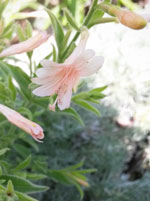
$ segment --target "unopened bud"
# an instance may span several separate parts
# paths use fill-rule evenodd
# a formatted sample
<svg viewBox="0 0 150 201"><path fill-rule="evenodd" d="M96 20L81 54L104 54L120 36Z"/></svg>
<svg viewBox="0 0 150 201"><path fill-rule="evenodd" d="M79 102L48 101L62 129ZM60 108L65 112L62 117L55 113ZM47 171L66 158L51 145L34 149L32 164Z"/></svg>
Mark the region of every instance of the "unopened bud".
<svg viewBox="0 0 150 201"><path fill-rule="evenodd" d="M144 28L147 24L147 21L141 16L135 13L129 11L123 10L117 10L115 13L116 17L119 19L120 23L121 23L126 26L133 29L140 29Z"/></svg>
<svg viewBox="0 0 150 201"><path fill-rule="evenodd" d="M121 9L118 7L108 3L101 3L100 5L99 3L99 7L104 11L109 14L118 18L119 22L128 27L134 29L140 29L144 28L147 24L147 20L143 17L137 14L130 11Z"/></svg>
<svg viewBox="0 0 150 201"><path fill-rule="evenodd" d="M85 187L89 187L89 186L88 182L85 181L79 178L75 177L75 180L81 185Z"/></svg>

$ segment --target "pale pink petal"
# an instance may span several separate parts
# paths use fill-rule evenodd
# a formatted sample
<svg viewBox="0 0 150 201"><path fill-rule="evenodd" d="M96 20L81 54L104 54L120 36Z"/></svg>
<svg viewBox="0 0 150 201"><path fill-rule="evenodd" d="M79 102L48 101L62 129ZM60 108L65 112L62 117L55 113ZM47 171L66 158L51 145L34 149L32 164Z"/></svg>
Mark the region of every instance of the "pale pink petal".
<svg viewBox="0 0 150 201"><path fill-rule="evenodd" d="M45 32L39 32L39 33L25 41L19 43L11 46L4 50L0 53L0 58L3 57L4 57L8 56L22 53L31 51L39 46L46 41L49 37L49 35Z"/></svg>
<svg viewBox="0 0 150 201"><path fill-rule="evenodd" d="M58 89L58 86L50 87L52 86L47 85L43 85L33 90L32 93L38 96L42 97L46 96L50 96L56 93Z"/></svg>
<svg viewBox="0 0 150 201"><path fill-rule="evenodd" d="M63 110L69 108L70 106L72 94L72 87L68 87L67 91L65 93L57 103L58 103L58 106L60 110Z"/></svg>
<svg viewBox="0 0 150 201"><path fill-rule="evenodd" d="M87 30L86 30L82 32L81 33L81 38L79 44L74 50L70 56L65 60L65 63L72 63L76 60L77 56L78 56L85 50L86 42L87 44L87 40L89 36L89 35Z"/></svg>
<svg viewBox="0 0 150 201"><path fill-rule="evenodd" d="M43 85L47 84L52 85L57 84L58 81L62 78L63 78L63 74L64 76L63 72L62 74L60 73L54 76L50 76L52 75L46 74L48 75L44 77L40 77L32 78L32 82L40 85L42 84Z"/></svg>
<svg viewBox="0 0 150 201"><path fill-rule="evenodd" d="M98 72L98 71L102 66L104 62L104 58L100 56L97 56L95 57L88 63L82 66L82 68L80 70L80 76L89 76L97 72Z"/></svg>
<svg viewBox="0 0 150 201"><path fill-rule="evenodd" d="M64 69L69 67L71 65L65 64L60 64L46 60L42 60L41 63L44 67L42 68L37 69L36 74L38 77L42 78L46 76L46 77L49 76L54 76L58 73Z"/></svg>
<svg viewBox="0 0 150 201"><path fill-rule="evenodd" d="M84 65L86 63L95 56L95 52L93 50L89 49L84 51L82 52L84 53L79 54L81 55L77 57L73 64L73 67L74 65L77 69L81 67L80 66Z"/></svg>

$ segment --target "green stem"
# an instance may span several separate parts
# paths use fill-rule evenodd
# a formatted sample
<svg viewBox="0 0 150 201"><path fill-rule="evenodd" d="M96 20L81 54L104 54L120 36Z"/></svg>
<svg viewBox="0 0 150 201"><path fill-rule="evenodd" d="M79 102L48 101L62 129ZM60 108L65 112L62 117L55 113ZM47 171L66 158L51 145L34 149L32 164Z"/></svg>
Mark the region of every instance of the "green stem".
<svg viewBox="0 0 150 201"><path fill-rule="evenodd" d="M30 76L31 78L33 73L32 68L32 61L30 56L29 59L29 66L30 72Z"/></svg>
<svg viewBox="0 0 150 201"><path fill-rule="evenodd" d="M87 25L90 20L94 10L97 4L98 0L93 0L93 2L89 11L83 23L83 27L85 25Z"/></svg>
<svg viewBox="0 0 150 201"><path fill-rule="evenodd" d="M88 24L90 20L94 10L97 4L98 0L93 0L93 2L89 11L82 25L83 26L89 25ZM63 54L61 59L64 58L68 51L72 43L72 42L76 41L80 34L80 32L77 32L72 40L64 53L65 54Z"/></svg>
<svg viewBox="0 0 150 201"><path fill-rule="evenodd" d="M106 18L99 18L97 19L93 22L88 25L88 28L90 28L95 25L98 24L104 23L115 22L117 23L118 22L117 18L113 17L108 17Z"/></svg>

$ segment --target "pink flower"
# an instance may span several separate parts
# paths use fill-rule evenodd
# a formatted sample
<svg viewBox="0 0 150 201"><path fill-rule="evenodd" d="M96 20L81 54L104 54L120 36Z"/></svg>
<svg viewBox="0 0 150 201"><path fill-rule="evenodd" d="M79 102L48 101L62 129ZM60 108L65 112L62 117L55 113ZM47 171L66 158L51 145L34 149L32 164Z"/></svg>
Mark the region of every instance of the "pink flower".
<svg viewBox="0 0 150 201"><path fill-rule="evenodd" d="M3 57L4 57L8 56L22 53L31 51L39 46L46 41L49 37L49 35L45 32L40 32L38 33L34 36L25 41L19 43L11 46L4 50L0 53L0 58Z"/></svg>
<svg viewBox="0 0 150 201"><path fill-rule="evenodd" d="M70 105L72 94L72 89L76 88L79 81L80 77L84 77L89 76L97 72L103 64L104 60L103 57L99 56L95 56L95 52L94 51L89 49L85 50L86 43L88 38L88 32L84 30L81 34L81 39L79 44L74 50L71 55L67 58L63 64L56 63L52 61L46 60L41 61L43 68L38 69L36 72L37 78L33 78L32 81L37 84L41 85L40 87L36 88L33 92L35 95L43 97L46 96L50 96L57 93L57 97L53 105L50 105L50 110L56 111L55 110L56 103L57 103L60 110L63 110L70 107Z"/></svg>
<svg viewBox="0 0 150 201"><path fill-rule="evenodd" d="M44 136L43 129L37 124L36 123L29 120L24 117L17 112L1 104L0 105L0 111L8 120L9 121L13 124L20 128L31 135L36 141L41 142L40 140L44 138Z"/></svg>

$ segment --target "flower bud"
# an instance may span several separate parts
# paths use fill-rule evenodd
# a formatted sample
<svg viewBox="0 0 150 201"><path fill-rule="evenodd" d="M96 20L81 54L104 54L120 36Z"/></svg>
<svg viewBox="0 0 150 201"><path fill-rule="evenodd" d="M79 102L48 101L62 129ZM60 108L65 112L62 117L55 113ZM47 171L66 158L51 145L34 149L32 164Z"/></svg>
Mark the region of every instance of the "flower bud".
<svg viewBox="0 0 150 201"><path fill-rule="evenodd" d="M104 11L109 14L118 18L119 22L128 27L132 29L140 29L144 28L147 24L147 20L143 17L137 14L130 11L121 9L118 7L111 4L106 3L103 3L99 4L99 7Z"/></svg>
<svg viewBox="0 0 150 201"><path fill-rule="evenodd" d="M120 23L121 23L126 26L132 29L140 29L144 28L147 24L147 21L141 16L135 13L129 11L123 10L117 10L115 13L116 17L119 19Z"/></svg>

